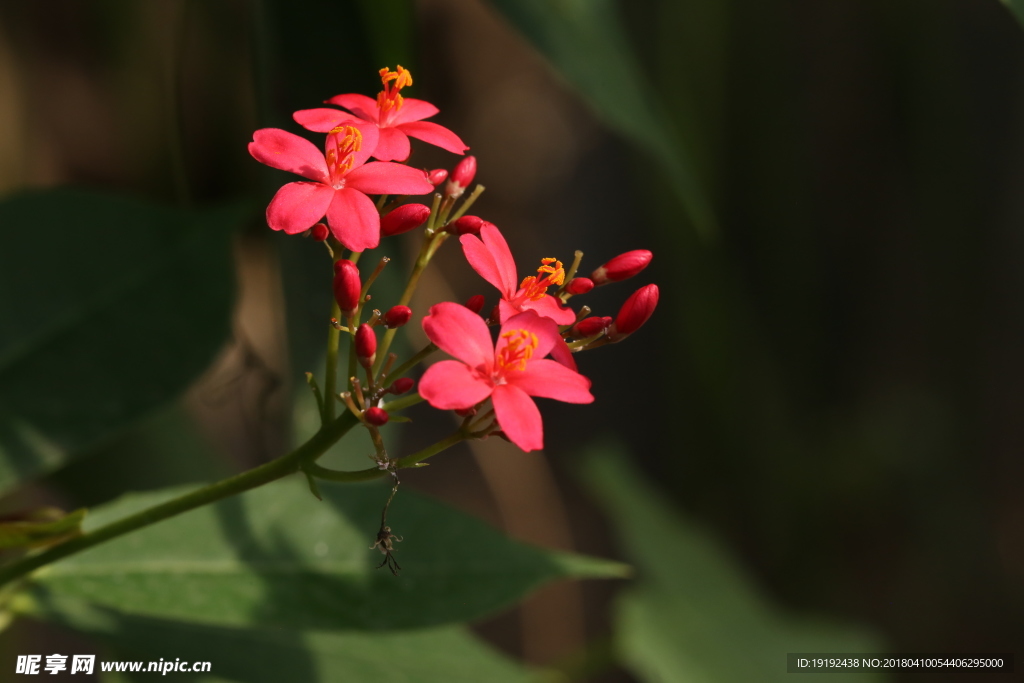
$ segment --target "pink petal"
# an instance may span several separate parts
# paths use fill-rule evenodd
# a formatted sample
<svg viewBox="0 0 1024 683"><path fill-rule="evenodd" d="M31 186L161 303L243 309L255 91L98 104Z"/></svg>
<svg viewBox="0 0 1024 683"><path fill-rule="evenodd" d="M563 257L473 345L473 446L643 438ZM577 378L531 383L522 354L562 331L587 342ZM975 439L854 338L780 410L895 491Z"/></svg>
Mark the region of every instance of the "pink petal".
<svg viewBox="0 0 1024 683"><path fill-rule="evenodd" d="M375 123L365 121L361 119L352 118L343 124L352 126L358 129L363 137L360 150L353 155L353 170L357 170L359 167L363 166L374 153L379 141L380 131Z"/></svg>
<svg viewBox="0 0 1024 683"><path fill-rule="evenodd" d="M494 225L486 222L481 229L482 240L471 234L463 235L460 239L466 259L477 273L501 292L504 299L511 299L516 291L515 263L504 239Z"/></svg>
<svg viewBox="0 0 1024 683"><path fill-rule="evenodd" d="M498 302L499 314L499 322L504 323L509 318L522 312L523 311L514 306L507 300L503 298Z"/></svg>
<svg viewBox="0 0 1024 683"><path fill-rule="evenodd" d="M576 313L571 309L562 305L558 299L550 295L546 295L542 298L537 300L527 300L520 305L523 310L534 310L541 316L550 318L559 325L566 325L574 323L576 319Z"/></svg>
<svg viewBox="0 0 1024 683"><path fill-rule="evenodd" d="M550 356L557 362L572 371L577 371L577 366L572 353L564 339L559 336L559 340L555 343L550 352Z"/></svg>
<svg viewBox="0 0 1024 683"><path fill-rule="evenodd" d="M556 324L550 318L542 317L533 311L526 311L507 319L501 326L501 334L511 330L523 329L536 335L538 340L538 345L534 351L533 357L538 359L548 355L557 342L562 340ZM496 353L500 351L508 341L500 336L496 349Z"/></svg>
<svg viewBox="0 0 1024 683"><path fill-rule="evenodd" d="M374 122L378 122L378 109L376 100L370 97L360 94L342 94L328 99L326 103L336 105L347 109L359 117L366 120Z"/></svg>
<svg viewBox="0 0 1024 683"><path fill-rule="evenodd" d="M373 154L374 158L383 161L403 161L407 159L410 153L410 144L408 138L404 133L393 127L380 128L380 137Z"/></svg>
<svg viewBox="0 0 1024 683"><path fill-rule="evenodd" d="M294 182L281 186L267 207L266 215L268 224L272 229L292 234L301 233L319 221L326 213L334 196L334 190L324 184L307 182Z"/></svg>
<svg viewBox="0 0 1024 683"><path fill-rule="evenodd" d="M462 305L451 302L442 302L431 307L430 312L422 321L423 328L428 337L442 350L474 368L482 368L489 372L494 360L494 348L487 325L481 317Z"/></svg>
<svg viewBox="0 0 1024 683"><path fill-rule="evenodd" d="M407 135L457 154L464 154L469 148L455 133L444 127L432 122L417 121L399 124L396 127Z"/></svg>
<svg viewBox="0 0 1024 683"><path fill-rule="evenodd" d="M353 115L336 109L320 108L295 111L292 118L300 125L307 129L315 132L326 133L344 122L356 119Z"/></svg>
<svg viewBox="0 0 1024 683"><path fill-rule="evenodd" d="M498 422L505 434L516 445L526 452L543 449L543 427L540 413L535 403L524 391L513 385L502 385L495 387L491 397Z"/></svg>
<svg viewBox="0 0 1024 683"><path fill-rule="evenodd" d="M392 125L398 125L404 123L419 121L434 115L439 112L438 108L426 101L413 98L403 98L403 107L398 111L393 120Z"/></svg>
<svg viewBox="0 0 1024 683"><path fill-rule="evenodd" d="M348 249L359 252L378 246L380 234L379 226L380 222L379 215L373 202L360 191L347 187L334 192L334 197L327 211L328 222L334 236Z"/></svg>
<svg viewBox="0 0 1024 683"><path fill-rule="evenodd" d="M421 170L401 164L390 162L372 162L354 169L345 176L346 186L368 194L401 194L414 195L425 194L434 190L433 185L428 181L425 173Z"/></svg>
<svg viewBox="0 0 1024 683"><path fill-rule="evenodd" d="M442 360L429 367L419 381L419 394L433 406L440 409L465 409L473 406L490 396L493 387L475 371L465 364L454 360Z"/></svg>
<svg viewBox="0 0 1024 683"><path fill-rule="evenodd" d="M536 360L530 359L524 371L505 374L509 385L515 386L531 396L553 399L570 403L584 404L593 402L594 398L590 391L591 381L582 375L567 368L553 360L543 359Z"/></svg>
<svg viewBox="0 0 1024 683"><path fill-rule="evenodd" d="M496 226L490 223L485 223L481 228L480 234L483 239L484 244L491 253L501 276L506 291L515 292L517 288L517 271L515 262L506 241Z"/></svg>
<svg viewBox="0 0 1024 683"><path fill-rule="evenodd" d="M324 182L327 178L327 166L323 153L307 140L284 130L269 128L255 131L253 141L248 146L250 154L258 161L274 168L292 172L312 180Z"/></svg>

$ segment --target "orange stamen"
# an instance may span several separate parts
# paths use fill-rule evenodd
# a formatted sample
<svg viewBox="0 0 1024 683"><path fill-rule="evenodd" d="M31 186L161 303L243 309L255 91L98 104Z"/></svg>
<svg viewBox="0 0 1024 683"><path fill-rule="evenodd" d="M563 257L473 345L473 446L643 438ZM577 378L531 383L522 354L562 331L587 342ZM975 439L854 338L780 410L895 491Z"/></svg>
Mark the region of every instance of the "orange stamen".
<svg viewBox="0 0 1024 683"><path fill-rule="evenodd" d="M538 276L529 276L522 281L520 288L524 290L524 296L531 300L538 300L545 296L547 288L553 285L558 286L564 282L565 273L562 262L554 258L545 258L541 260L542 265L537 270Z"/></svg>
<svg viewBox="0 0 1024 683"><path fill-rule="evenodd" d="M402 107L404 100L399 92L402 88L413 84L411 72L398 65L396 71L392 72L386 67L379 71L384 89L377 96L378 109L385 113L392 111L396 111Z"/></svg>
<svg viewBox="0 0 1024 683"><path fill-rule="evenodd" d="M326 160L332 176L343 175L352 169L354 162L354 154L362 149L362 134L356 127L346 125L334 128L329 133L326 155Z"/></svg>
<svg viewBox="0 0 1024 683"><path fill-rule="evenodd" d="M538 345L538 339L535 334L524 329L516 329L501 333L501 339L508 339L507 343L499 352L497 358L497 364L500 371L517 370L521 371L525 369L528 361L532 356Z"/></svg>

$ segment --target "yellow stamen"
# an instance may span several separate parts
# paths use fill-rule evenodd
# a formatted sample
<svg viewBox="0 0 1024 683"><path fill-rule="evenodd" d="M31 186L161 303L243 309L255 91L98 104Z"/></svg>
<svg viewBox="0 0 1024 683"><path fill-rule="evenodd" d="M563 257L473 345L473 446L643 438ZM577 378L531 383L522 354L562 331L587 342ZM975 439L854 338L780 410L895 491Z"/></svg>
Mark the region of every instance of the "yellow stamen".
<svg viewBox="0 0 1024 683"><path fill-rule="evenodd" d="M538 276L529 276L522 281L520 288L525 290L524 295L531 300L538 300L545 296L547 288L553 285L558 286L564 282L565 273L562 262L554 258L545 258L541 260L542 265L537 270Z"/></svg>
<svg viewBox="0 0 1024 683"><path fill-rule="evenodd" d="M377 101L379 109L383 112L400 109L405 101L399 93L402 88L414 84L410 71L398 64L397 71L392 72L387 67L381 68L379 72L384 90L378 94Z"/></svg>
<svg viewBox="0 0 1024 683"><path fill-rule="evenodd" d="M524 329L516 329L501 333L501 339L507 339L507 343L500 351L497 358L497 364L500 371L516 370L521 371L525 369L528 361L532 356L539 343L536 335Z"/></svg>
<svg viewBox="0 0 1024 683"><path fill-rule="evenodd" d="M344 125L335 128L330 131L326 153L326 159L329 169L334 173L344 174L351 170L354 164L354 154L362 149L362 134L360 130L352 126Z"/></svg>

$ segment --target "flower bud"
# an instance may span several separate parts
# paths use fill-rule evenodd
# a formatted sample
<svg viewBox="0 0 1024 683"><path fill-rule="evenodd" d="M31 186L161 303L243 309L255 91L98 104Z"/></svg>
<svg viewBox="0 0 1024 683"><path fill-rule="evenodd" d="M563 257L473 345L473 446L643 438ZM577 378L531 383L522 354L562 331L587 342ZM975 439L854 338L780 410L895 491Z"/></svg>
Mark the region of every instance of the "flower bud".
<svg viewBox="0 0 1024 683"><path fill-rule="evenodd" d="M400 305L396 305L390 309L384 314L383 319L386 327L391 328L396 328L405 325L410 319L413 311L408 306Z"/></svg>
<svg viewBox="0 0 1024 683"><path fill-rule="evenodd" d="M435 169L427 172L428 181L436 187L446 180L448 176L448 171L445 169Z"/></svg>
<svg viewBox="0 0 1024 683"><path fill-rule="evenodd" d="M408 377L402 377L395 380L391 385L388 390L391 394L398 395L403 394L411 390L415 385L415 380Z"/></svg>
<svg viewBox="0 0 1024 683"><path fill-rule="evenodd" d="M333 285L335 299L343 313L347 316L352 315L360 302L361 282L358 267L351 261L343 259L335 262L334 267L335 273Z"/></svg>
<svg viewBox="0 0 1024 683"><path fill-rule="evenodd" d="M578 322L572 329L572 336L583 338L592 336L607 329L612 323L613 319L607 316L603 317L588 317Z"/></svg>
<svg viewBox="0 0 1024 683"><path fill-rule="evenodd" d="M477 169L477 164L475 156L465 156L456 166L449 178L446 187L446 195L452 198L457 198L461 196L474 179Z"/></svg>
<svg viewBox="0 0 1024 683"><path fill-rule="evenodd" d="M489 318L487 320L488 324L494 325L499 324L500 320L500 303L499 305L495 305L491 311Z"/></svg>
<svg viewBox="0 0 1024 683"><path fill-rule="evenodd" d="M384 426L389 420L389 414L383 409L377 406L373 406L366 409L363 415L365 421L370 424L376 426Z"/></svg>
<svg viewBox="0 0 1024 683"><path fill-rule="evenodd" d="M380 223L381 236L389 236L401 234L417 228L427 220L431 212L431 208L423 204L414 203L399 206L381 218Z"/></svg>
<svg viewBox="0 0 1024 683"><path fill-rule="evenodd" d="M570 294L575 295L584 294L590 291L595 287L594 283L591 279L583 277L575 277L566 286L566 291Z"/></svg>
<svg viewBox="0 0 1024 683"><path fill-rule="evenodd" d="M608 336L611 341L617 342L639 329L651 316L659 300L659 289L657 285L650 284L634 292L622 306L614 322L608 331Z"/></svg>
<svg viewBox="0 0 1024 683"><path fill-rule="evenodd" d="M478 234L485 221L477 216L469 215L465 215L447 225L447 231L455 235L474 234Z"/></svg>
<svg viewBox="0 0 1024 683"><path fill-rule="evenodd" d="M633 277L647 267L653 256L652 252L645 250L635 250L618 255L594 271L590 276L597 285L624 280Z"/></svg>
<svg viewBox="0 0 1024 683"><path fill-rule="evenodd" d="M478 294L473 296L466 302L465 306L475 313L479 314L485 303L485 296Z"/></svg>
<svg viewBox="0 0 1024 683"><path fill-rule="evenodd" d="M376 335L372 326L367 323L362 323L355 334L355 345L357 360L365 367L370 367L375 362L377 343Z"/></svg>
<svg viewBox="0 0 1024 683"><path fill-rule="evenodd" d="M329 228L323 223L316 223L311 229L310 236L316 241L322 242L326 240L330 233Z"/></svg>

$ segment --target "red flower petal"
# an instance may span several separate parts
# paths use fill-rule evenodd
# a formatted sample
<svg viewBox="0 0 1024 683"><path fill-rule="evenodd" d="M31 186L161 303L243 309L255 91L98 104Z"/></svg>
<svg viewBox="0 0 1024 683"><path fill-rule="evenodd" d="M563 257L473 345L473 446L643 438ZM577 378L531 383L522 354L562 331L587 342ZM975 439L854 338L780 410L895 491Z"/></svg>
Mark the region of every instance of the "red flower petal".
<svg viewBox="0 0 1024 683"><path fill-rule="evenodd" d="M487 325L480 316L462 305L451 302L442 302L431 307L430 312L422 321L423 328L428 337L442 350L474 368L482 367L489 372L494 360L494 348Z"/></svg>
<svg viewBox="0 0 1024 683"><path fill-rule="evenodd" d="M457 154L464 154L469 148L455 133L446 128L435 123L422 121L417 121L399 124L395 127L407 135Z"/></svg>
<svg viewBox="0 0 1024 683"><path fill-rule="evenodd" d="M327 211L328 222L334 236L348 249L359 252L378 246L380 237L379 222L379 215L373 202L363 192L347 187L334 192L334 197Z"/></svg>
<svg viewBox="0 0 1024 683"><path fill-rule="evenodd" d="M534 310L540 315L551 319L556 323L560 325L568 325L574 323L576 319L576 314L572 309L563 306L559 300L550 295L546 295L538 300L527 300L522 305L522 309L527 310Z"/></svg>
<svg viewBox="0 0 1024 683"><path fill-rule="evenodd" d="M253 142L248 145L249 153L258 161L274 168L292 172L312 180L323 182L327 180L328 169L323 153L308 140L283 130L271 128L255 130Z"/></svg>
<svg viewBox="0 0 1024 683"><path fill-rule="evenodd" d="M392 125L398 125L404 123L419 121L434 115L439 112L438 108L426 101L413 98L403 98L403 106L396 114Z"/></svg>
<svg viewBox="0 0 1024 683"><path fill-rule="evenodd" d="M354 169L345 176L345 180L347 187L358 190L367 194L403 194L412 195L425 194L434 190L423 171L401 164L390 162L372 162Z"/></svg>
<svg viewBox="0 0 1024 683"><path fill-rule="evenodd" d="M550 355L555 361L572 371L577 371L577 366L572 353L564 339L559 336L559 341L555 343L551 350Z"/></svg>
<svg viewBox="0 0 1024 683"><path fill-rule="evenodd" d="M507 244L496 227L486 222L481 228L482 240L473 235L463 235L460 239L465 257L475 271L501 292L504 299L512 298L516 291L516 266Z"/></svg>
<svg viewBox="0 0 1024 683"><path fill-rule="evenodd" d="M543 427L540 413L535 403L523 390L511 385L496 386L491 396L496 416L499 424L512 443L527 452L543 448Z"/></svg>
<svg viewBox="0 0 1024 683"><path fill-rule="evenodd" d="M302 182L292 182L281 187L274 196L267 208L266 215L268 224L272 229L283 231L289 234L301 233L319 221L327 211L335 194L333 189L320 183Z"/></svg>
<svg viewBox="0 0 1024 683"><path fill-rule="evenodd" d="M442 360L429 367L421 378L419 385L419 394L437 409L464 409L469 408L484 400L491 394L493 387L477 373L464 363L453 360Z"/></svg>
<svg viewBox="0 0 1024 683"><path fill-rule="evenodd" d="M550 353L552 349L561 338L556 324L550 319L539 315L533 311L527 311L508 318L501 326L501 334L511 330L523 329L536 335L538 344L533 353L533 358L542 358ZM496 346L496 355L507 344L507 340L499 336L499 340Z"/></svg>
<svg viewBox="0 0 1024 683"><path fill-rule="evenodd" d="M594 398L590 391L591 381L582 375L567 368L553 360L543 359L535 360L531 359L523 371L508 373L506 377L508 384L517 387L529 395L572 403L584 404L593 402Z"/></svg>
<svg viewBox="0 0 1024 683"><path fill-rule="evenodd" d="M373 157L381 161L403 161L407 159L410 153L410 144L407 136L398 129L390 127L380 128L380 136L376 147L373 153Z"/></svg>
<svg viewBox="0 0 1024 683"><path fill-rule="evenodd" d="M347 109L360 118L377 123L378 117L378 109L376 100L370 97L360 94L344 94L331 97L326 103L336 105Z"/></svg>
<svg viewBox="0 0 1024 683"><path fill-rule="evenodd" d="M344 122L356 119L352 114L336 109L317 108L297 111L293 113L293 118L298 124L311 131L326 133Z"/></svg>

